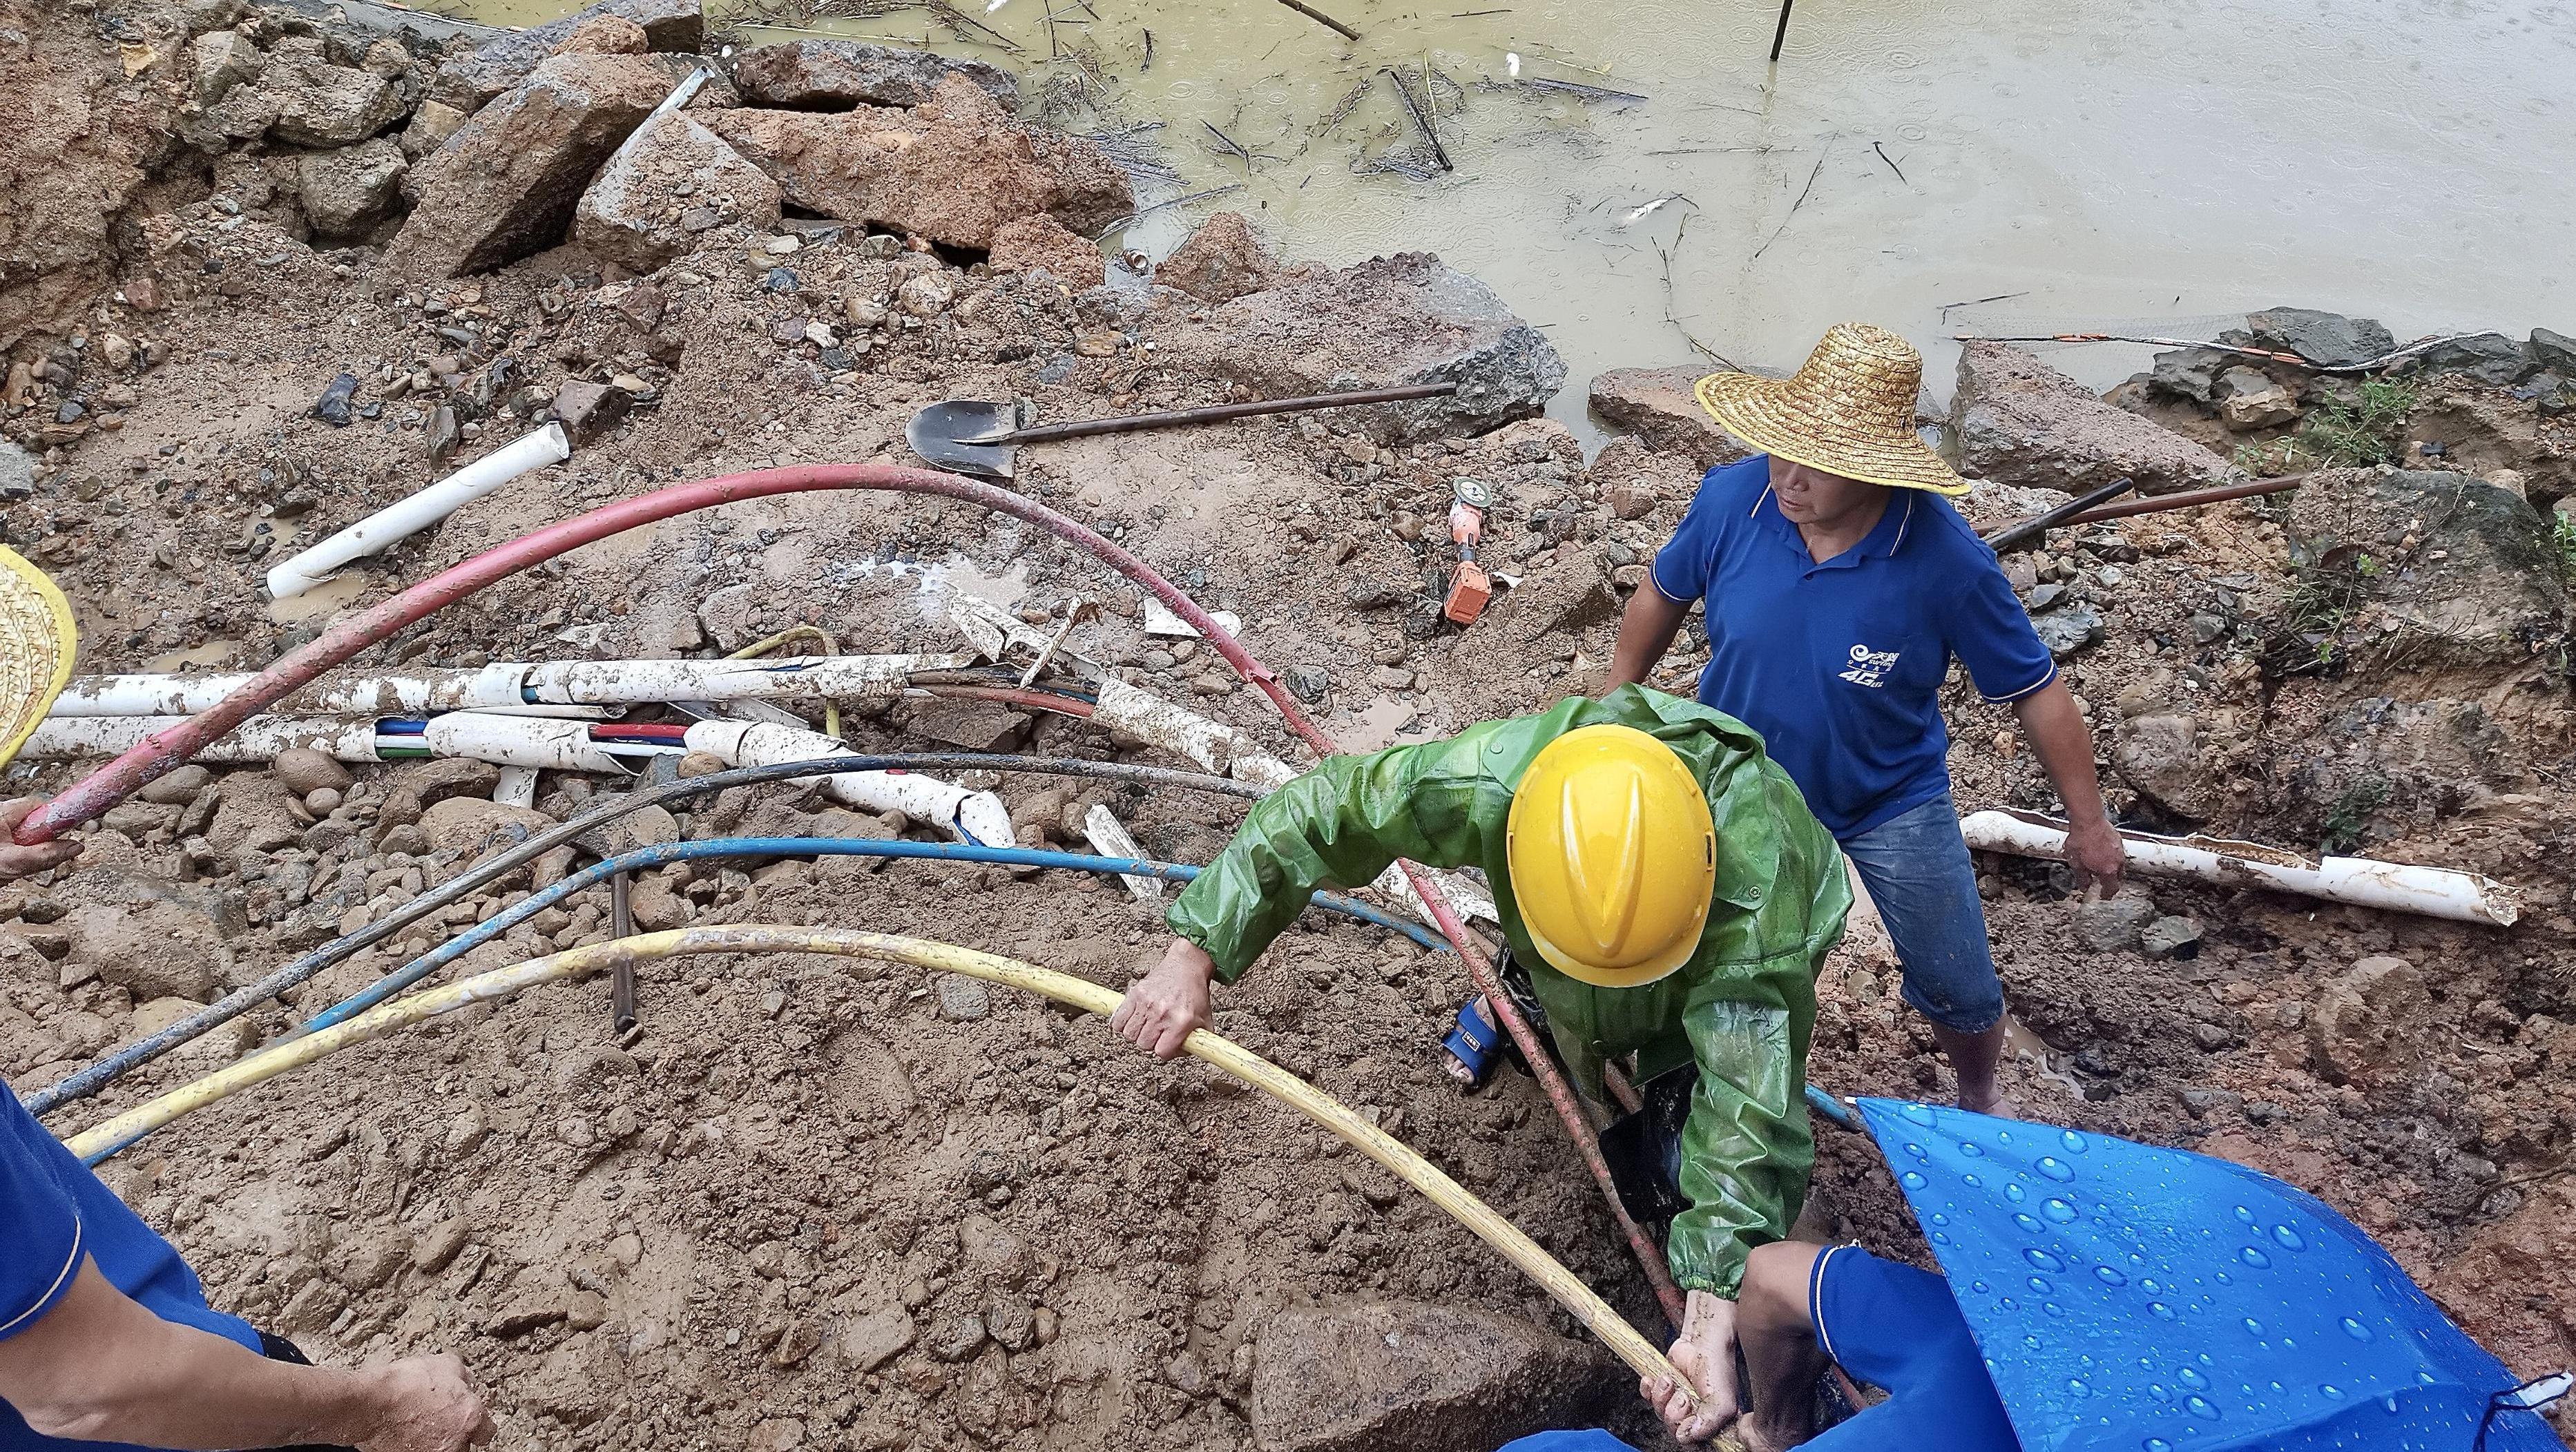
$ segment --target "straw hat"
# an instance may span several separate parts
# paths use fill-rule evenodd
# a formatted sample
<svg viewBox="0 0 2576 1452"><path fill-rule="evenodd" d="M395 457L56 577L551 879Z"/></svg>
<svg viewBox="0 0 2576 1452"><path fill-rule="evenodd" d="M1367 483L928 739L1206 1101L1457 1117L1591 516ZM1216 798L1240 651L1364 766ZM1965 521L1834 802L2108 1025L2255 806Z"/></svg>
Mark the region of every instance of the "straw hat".
<svg viewBox="0 0 2576 1452"><path fill-rule="evenodd" d="M10 549L0 546L0 766L5 766L44 717L71 675L76 646L74 619L66 599L41 570Z"/></svg>
<svg viewBox="0 0 2576 1452"><path fill-rule="evenodd" d="M1967 492L1968 484L1916 435L1914 419L1921 378L1921 357L1902 337L1868 324L1840 322L1828 330L1803 367L1791 379L1775 380L1744 373L1718 373L1699 379L1693 391L1704 408L1728 433L1769 454L1853 480L1953 495Z"/></svg>

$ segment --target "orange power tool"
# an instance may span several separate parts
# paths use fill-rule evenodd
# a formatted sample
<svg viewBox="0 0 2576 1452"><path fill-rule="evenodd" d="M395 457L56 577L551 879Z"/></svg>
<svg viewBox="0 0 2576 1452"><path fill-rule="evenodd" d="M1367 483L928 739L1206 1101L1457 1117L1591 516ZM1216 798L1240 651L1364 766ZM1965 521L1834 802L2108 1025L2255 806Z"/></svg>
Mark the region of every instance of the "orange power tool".
<svg viewBox="0 0 2576 1452"><path fill-rule="evenodd" d="M1449 523L1460 559L1452 574L1442 613L1446 619L1463 627L1473 624L1492 595L1492 584L1487 572L1475 561L1475 550L1480 540L1485 511L1491 505L1491 490L1482 481L1463 477L1454 481Z"/></svg>

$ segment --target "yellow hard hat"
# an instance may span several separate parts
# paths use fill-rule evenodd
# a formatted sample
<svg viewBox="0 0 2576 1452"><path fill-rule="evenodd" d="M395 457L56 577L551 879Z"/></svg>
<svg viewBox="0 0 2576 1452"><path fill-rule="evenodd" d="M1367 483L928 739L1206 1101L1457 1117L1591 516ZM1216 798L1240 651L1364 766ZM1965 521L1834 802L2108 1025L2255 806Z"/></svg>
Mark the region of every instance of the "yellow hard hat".
<svg viewBox="0 0 2576 1452"><path fill-rule="evenodd" d="M1553 967L1580 981L1609 989L1642 986L1673 973L1692 957L1699 943L1713 894L1716 844L1712 815L1702 787L1675 753L1647 733L1623 724L1580 727L1549 744L1532 760L1515 794L1507 821L1507 859L1519 913L1540 955Z"/></svg>
<svg viewBox="0 0 2576 1452"><path fill-rule="evenodd" d="M0 766L5 766L31 733L43 722L53 702L69 680L77 644L72 611L61 593L41 570L12 550L0 546Z"/></svg>

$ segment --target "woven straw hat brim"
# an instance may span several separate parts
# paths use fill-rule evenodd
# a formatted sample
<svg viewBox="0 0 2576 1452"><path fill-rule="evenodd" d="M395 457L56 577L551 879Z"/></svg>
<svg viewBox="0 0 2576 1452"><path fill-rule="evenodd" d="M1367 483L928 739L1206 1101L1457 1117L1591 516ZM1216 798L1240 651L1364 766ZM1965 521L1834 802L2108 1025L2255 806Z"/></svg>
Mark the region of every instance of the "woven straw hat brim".
<svg viewBox="0 0 2576 1452"><path fill-rule="evenodd" d="M43 572L12 550L0 546L0 766L5 766L43 719L71 676L77 640L73 614L66 599Z"/></svg>
<svg viewBox="0 0 2576 1452"><path fill-rule="evenodd" d="M1857 434L1817 419L1803 405L1793 380L1776 380L1745 373L1717 373L1698 379L1693 392L1707 413L1728 432L1761 451L1846 478L1893 487L1921 489L1948 496L1966 493L1971 486L1910 430L1896 437Z"/></svg>

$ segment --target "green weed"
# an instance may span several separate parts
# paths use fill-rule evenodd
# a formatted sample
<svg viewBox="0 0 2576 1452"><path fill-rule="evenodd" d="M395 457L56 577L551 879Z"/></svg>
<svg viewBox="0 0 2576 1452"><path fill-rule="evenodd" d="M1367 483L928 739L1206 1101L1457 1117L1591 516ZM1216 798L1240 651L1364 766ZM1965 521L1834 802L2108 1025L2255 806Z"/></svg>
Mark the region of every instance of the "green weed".
<svg viewBox="0 0 2576 1452"><path fill-rule="evenodd" d="M2319 851L2326 855L2343 855L2359 844L2370 817L2389 798L2389 786L2384 778L2372 777L2355 783L2340 794L2328 812L2319 841Z"/></svg>
<svg viewBox="0 0 2576 1452"><path fill-rule="evenodd" d="M2325 468L2394 464L2400 461L2404 422L2415 406L2417 391L2412 382L2390 379L2364 380L2353 400L2329 399L2311 412L2295 432L2263 444L2239 444L2231 458L2238 467L2261 477Z"/></svg>

